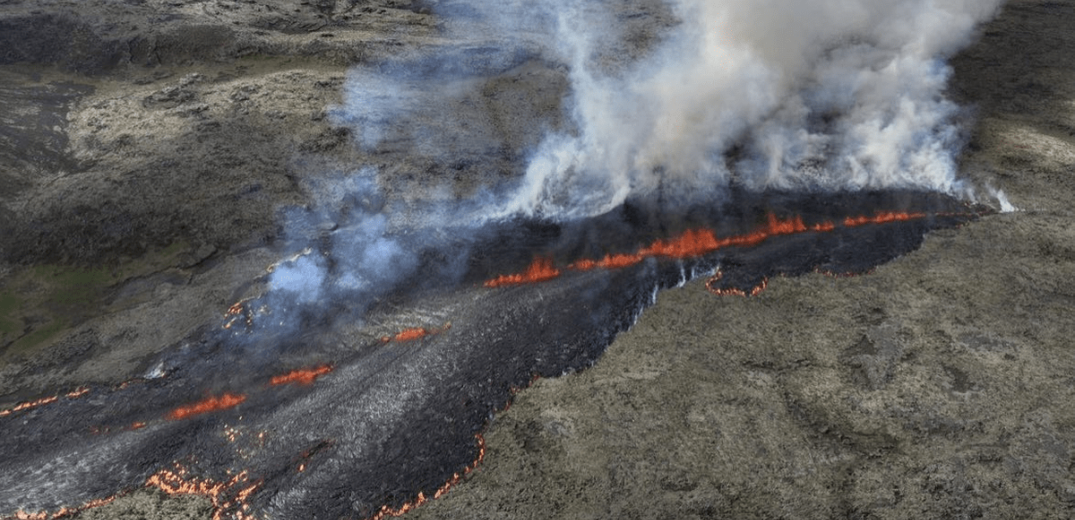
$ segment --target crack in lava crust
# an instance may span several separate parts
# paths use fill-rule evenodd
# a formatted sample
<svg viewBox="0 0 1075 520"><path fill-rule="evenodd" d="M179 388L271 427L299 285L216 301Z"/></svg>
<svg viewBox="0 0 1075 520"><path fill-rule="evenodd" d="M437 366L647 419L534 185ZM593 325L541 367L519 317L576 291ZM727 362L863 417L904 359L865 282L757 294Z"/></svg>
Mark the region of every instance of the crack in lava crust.
<svg viewBox="0 0 1075 520"><path fill-rule="evenodd" d="M115 496L150 485L171 493L205 495L213 502L215 518L381 518L403 514L461 481L484 456L482 435L490 415L509 406L513 395L539 377L554 377L590 366L654 299L655 290L682 285L692 276L718 272L705 286L718 294L752 294L773 276L793 276L809 272L860 273L918 247L928 230L956 226L977 216L976 210L939 194L875 193L871 194L742 196L737 204L668 216L640 203L594 219L565 223L515 221L496 224L482 234L460 280L397 290L361 315L366 326L356 326L344 303L338 303L338 319L312 314L293 332L261 327L259 316L282 312L263 297L241 302L224 311L226 326L207 324L148 363L166 375L112 387L92 387L22 403L0 414L0 461L0 518L46 518L103 504ZM390 324L432 323L450 316L451 324L400 329Z"/></svg>

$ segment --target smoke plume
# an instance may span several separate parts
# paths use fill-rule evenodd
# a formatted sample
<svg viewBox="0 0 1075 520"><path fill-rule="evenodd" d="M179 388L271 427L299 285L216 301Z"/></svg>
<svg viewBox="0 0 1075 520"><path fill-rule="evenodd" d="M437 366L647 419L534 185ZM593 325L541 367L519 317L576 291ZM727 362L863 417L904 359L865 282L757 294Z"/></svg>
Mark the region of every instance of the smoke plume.
<svg viewBox="0 0 1075 520"><path fill-rule="evenodd" d="M369 307L404 282L414 283L416 271L422 270L429 283L453 284L463 273L471 242L481 235L475 224L472 204L424 204L420 216L407 211L402 202L389 200L376 182L377 172L371 167L354 172L313 180L306 187L313 202L306 208L291 208L284 216L283 259L273 266L267 280L269 291L265 302L273 311L267 318L258 320L260 325L278 332L295 331L304 318L324 319L326 302L346 302L332 310L337 319L360 321ZM473 204L482 204L477 197Z"/></svg>
<svg viewBox="0 0 1075 520"><path fill-rule="evenodd" d="M915 188L965 195L969 188L957 178L956 159L963 141L959 108L943 96L951 71L944 60L969 42L978 23L994 15L1001 0L762 0L747 2L727 0L670 0L679 22L652 53L620 73L604 74L592 59L602 35L593 33L587 11L561 5L553 39L569 63L573 92L570 109L578 131L549 135L532 159L511 209L538 216L586 216L608 211L627 199L657 192L672 200L711 198L733 182L749 189L840 190Z"/></svg>
<svg viewBox="0 0 1075 520"><path fill-rule="evenodd" d="M976 25L994 15L1003 0L687 0L608 2L447 0L434 5L456 38L495 42L496 51L443 53L374 70L358 70L349 81L346 104L337 111L337 121L357 127L360 144L372 149L384 142L391 119L411 116L413 122L441 119L425 132L472 134L485 122L456 113L436 115L467 86L462 77L506 70L531 57L565 66L571 89L564 100L566 122L526 152L530 157L515 191L503 199L491 216L521 215L560 220L603 214L631 198L657 197L676 206L718 200L726 188L801 190L925 189L973 199L973 187L957 178L957 157L965 138L965 113L943 95L951 72L945 60L972 40ZM626 33L631 13L648 13L655 43L635 53ZM411 138L418 153L433 155L463 152L458 139L439 146L413 128ZM652 14L665 11L668 20Z"/></svg>

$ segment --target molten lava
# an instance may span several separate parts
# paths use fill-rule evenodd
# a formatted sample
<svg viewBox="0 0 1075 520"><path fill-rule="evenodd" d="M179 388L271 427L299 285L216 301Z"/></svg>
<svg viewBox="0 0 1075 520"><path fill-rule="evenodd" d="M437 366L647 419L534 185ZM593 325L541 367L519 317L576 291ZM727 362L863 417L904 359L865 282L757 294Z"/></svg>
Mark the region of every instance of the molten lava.
<svg viewBox="0 0 1075 520"><path fill-rule="evenodd" d="M618 254L616 255L607 255L600 260L583 259L569 265L568 267L575 270L586 271L597 268L608 269L616 269L628 267L642 261L645 257L639 254Z"/></svg>
<svg viewBox="0 0 1075 520"><path fill-rule="evenodd" d="M670 240L658 240L634 253L608 254L599 260L582 259L569 264L567 268L579 271L587 271L595 269L618 269L634 265L649 257L659 257L681 259L702 256L726 247L747 247L756 245L772 237L810 232L822 233L834 231L838 225L832 221L824 221L807 225L800 215L783 220L770 212L765 224L749 233L719 239L712 230L704 229L689 230ZM538 257L524 273L503 275L485 282L484 286L491 288L541 282L561 275L550 259ZM926 213L882 212L871 216L846 217L842 222L844 227L855 227L865 225L908 221L928 217ZM716 294L748 294L744 291L709 288ZM752 290L749 294L756 294L764 287Z"/></svg>
<svg viewBox="0 0 1075 520"><path fill-rule="evenodd" d="M927 213L887 212L881 212L871 216L846 217L842 222L843 227L854 227L911 221L928 217ZM769 280L764 280L757 286L748 291L736 288L720 288L715 285L722 279L722 273L718 272L706 281L706 288L712 293L717 295L756 296L766 289ZM807 229L800 219L782 222L775 220L770 214L770 221L767 229L746 236L749 237L768 232L768 236L801 232ZM825 232L834 230L836 226L832 221L826 221L809 227L810 231ZM835 273L825 273L831 275Z"/></svg>
<svg viewBox="0 0 1075 520"><path fill-rule="evenodd" d="M221 520L228 512L233 512L235 518L241 520L249 517L244 513L250 508L246 501L261 484L260 480L250 484L248 473L244 471L236 475L226 482L217 482L209 479L187 478L185 469L177 464L175 470L161 470L148 478L146 482L146 487L155 487L170 495L198 495L208 497L213 505L213 520Z"/></svg>
<svg viewBox="0 0 1075 520"><path fill-rule="evenodd" d="M502 411L508 411L512 405L516 395L523 390L531 387L540 378L540 374L534 373L529 381L522 387L513 385L509 387L509 398L505 404Z"/></svg>
<svg viewBox="0 0 1075 520"><path fill-rule="evenodd" d="M433 333L426 328L413 328L411 329L407 329L396 334L393 338L395 341L400 342L411 341L420 339Z"/></svg>
<svg viewBox="0 0 1075 520"><path fill-rule="evenodd" d="M240 301L235 303L229 307L225 314L225 317L239 315L243 311L243 307L246 300Z"/></svg>
<svg viewBox="0 0 1075 520"><path fill-rule="evenodd" d="M230 306L225 313L224 318L226 322L223 326L224 329L230 329L243 313L245 304L250 299L245 299L237 302Z"/></svg>
<svg viewBox="0 0 1075 520"><path fill-rule="evenodd" d="M693 229L648 243L636 242L633 252L603 255L600 259L582 259L558 265L549 257L536 257L524 272L500 276L485 282L483 286L492 288L548 281L560 277L562 269L585 271L599 268L612 270L630 267L651 258L680 259L703 256L725 248L755 246L774 236L831 232L838 229L909 221L929 217L923 213L879 212L871 216L839 218L817 222L804 221L803 217L780 218L771 213L749 232L719 238L715 230L701 228ZM249 498L262 486L262 482L251 479L248 472L220 477L221 473L211 473L224 481L190 475L177 464L173 470L162 469L148 478L144 484L172 495L202 495L213 501L213 519L247 517ZM476 458L434 491L431 485L407 502L395 507L396 501L374 510L372 519L380 520L403 515L428 501L442 496L461 481L483 461L485 450L484 438L478 433ZM181 420L204 414L230 409L246 401L246 394L224 393L178 407L165 414L164 420ZM320 365L279 374L268 379L268 386L292 385L311 385L334 370L333 365ZM750 281L739 288L721 287L722 273L718 272L705 283L707 290L719 295L754 296L765 289L769 279L743 277ZM449 329L451 325L446 323L442 328L420 327L405 329L382 338L384 342L416 342ZM89 389L82 388L68 393L21 403L9 410L0 410L0 418L55 402L63 398L74 399L87 394ZM55 512L33 513L17 512L16 518L54 519L75 515L80 511L108 503L113 497L94 501L74 509L65 507ZM312 457L334 441L329 440L319 443L288 462L288 467L301 473L310 471ZM246 316L248 320L251 311L241 301L229 308L225 316L231 323ZM242 428L225 426L224 435L230 443L239 443ZM245 437L236 447L237 453L246 460L243 450L252 443ZM520 387L511 386L504 409L510 406ZM128 430L140 430L147 427L147 422L131 422ZM121 384L117 389L124 389L130 384L145 383L147 379L142 378ZM257 435L261 447L265 446L265 430ZM254 466L249 466L255 475L266 475ZM271 482L264 487L276 490L276 484ZM757 276L753 270L746 275ZM264 385L259 391L269 390Z"/></svg>
<svg viewBox="0 0 1075 520"><path fill-rule="evenodd" d="M700 230L688 230L681 235L669 241L657 240L648 247L641 250L639 254L643 256L659 256L675 258L682 258L698 256L714 251L721 246L713 232L709 230L702 229Z"/></svg>
<svg viewBox="0 0 1075 520"><path fill-rule="evenodd" d="M706 229L689 230L670 240L657 240L633 254L623 254L607 255L600 260L583 259L568 265L571 270L586 271L598 268L607 269L617 269L632 266L649 257L660 257L680 259L701 256L725 247L755 245L771 237L810 231L823 232L835 229L835 225L829 221L807 227L800 216L784 221L770 213L766 225L751 233L718 239L713 231ZM561 273L552 264L551 260L538 258L525 273L501 276L485 283L486 288L540 282L556 277Z"/></svg>
<svg viewBox="0 0 1075 520"><path fill-rule="evenodd" d="M706 281L705 286L708 291L719 296L739 296L746 297L751 296L756 296L762 292L767 288L768 282L767 278L763 279L760 284L754 287L750 291L746 291L736 288L723 288L715 287L715 283L721 280L724 275L720 270Z"/></svg>
<svg viewBox="0 0 1075 520"><path fill-rule="evenodd" d="M452 477L448 481L435 491L431 498L426 496L423 492L419 492L417 496L413 501L405 503L398 508L392 508L386 505L381 508L378 512L367 520L382 520L388 517L399 517L429 501L431 499L437 499L441 497L468 475L483 461L485 453L485 440L481 434L475 434L479 450L476 459L464 469L462 473L454 473Z"/></svg>
<svg viewBox="0 0 1075 520"><path fill-rule="evenodd" d="M854 217L848 217L844 219L843 224L847 227L855 227L870 224L880 224L896 222L901 222L919 219L927 217L925 213L884 212L883 212L878 213L871 217L864 216Z"/></svg>
<svg viewBox="0 0 1075 520"><path fill-rule="evenodd" d="M33 401L25 402L21 403L10 409L0 411L0 418L16 412L22 411L52 403L58 401L58 396L52 396L50 397L43 398Z"/></svg>
<svg viewBox="0 0 1075 520"><path fill-rule="evenodd" d="M37 513L29 513L22 511L16 512L14 518L18 520L55 520L73 516L81 512L106 505L114 501L119 495L101 499L96 499L74 508L68 507L62 507L54 513L41 512Z"/></svg>
<svg viewBox="0 0 1075 520"><path fill-rule="evenodd" d="M451 329L451 323L448 323L439 329L429 329L421 327L406 329L392 336L383 336L380 340L385 343L394 341L397 342L405 342L417 340L432 335L439 334Z"/></svg>
<svg viewBox="0 0 1075 520"><path fill-rule="evenodd" d="M537 257L528 268L525 272L516 274L506 275L502 275L497 278L485 282L485 287L493 288L497 287L542 282L558 277L561 273L560 269L555 268L551 259L547 258Z"/></svg>
<svg viewBox="0 0 1075 520"><path fill-rule="evenodd" d="M172 420L179 420L188 418L193 416L228 409L234 407L246 400L246 395L226 393L217 397L211 397L195 403L177 408L168 414L168 418Z"/></svg>
<svg viewBox="0 0 1075 520"><path fill-rule="evenodd" d="M270 381L270 385L275 386L286 384L309 385L313 383L318 377L332 372L333 367L329 365L324 365L310 369L301 369L292 371L286 374L273 377Z"/></svg>
<svg viewBox="0 0 1075 520"><path fill-rule="evenodd" d="M14 413L35 408L59 401L59 396L50 396L30 401L20 403L12 408L8 409L0 410L0 418L5 417ZM65 397L69 399L75 399L83 396L89 393L90 389L82 387L66 394Z"/></svg>
<svg viewBox="0 0 1075 520"><path fill-rule="evenodd" d="M835 223L831 221L823 221L825 222L818 223L811 226L810 230L817 232L830 232L836 229Z"/></svg>

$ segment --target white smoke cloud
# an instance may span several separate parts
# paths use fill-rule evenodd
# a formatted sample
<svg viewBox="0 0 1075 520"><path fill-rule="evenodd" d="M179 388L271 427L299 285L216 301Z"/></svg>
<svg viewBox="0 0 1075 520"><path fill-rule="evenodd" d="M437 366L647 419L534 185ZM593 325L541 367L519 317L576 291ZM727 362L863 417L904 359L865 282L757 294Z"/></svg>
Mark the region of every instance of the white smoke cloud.
<svg viewBox="0 0 1075 520"><path fill-rule="evenodd" d="M268 288L264 301L270 311L267 318L256 322L274 332L297 331L304 317L324 316L328 310L341 319L361 320L368 309L405 282L412 286L419 271L432 283L452 284L465 274L471 245L481 237L481 227L485 222L483 209L489 206L488 194L480 191L467 201L448 203L424 202L417 211L406 201L389 200L377 182L378 171L370 166L352 172L309 180L304 186L312 201L308 206L291 208L284 212L284 229L279 241L283 259L273 265L267 278ZM338 305L327 309L325 303Z"/></svg>
<svg viewBox="0 0 1075 520"><path fill-rule="evenodd" d="M538 216L567 218L602 214L634 196L646 196L659 189L670 199L710 198L732 182L750 188L814 189L915 188L962 194L968 189L958 180L955 158L961 146L961 130L956 119L960 108L943 97L950 71L943 60L970 42L976 25L994 14L1002 0L669 0L680 22L653 53L624 71L603 75L593 58L603 34L595 33L592 12L571 6L554 6L559 15L554 38L571 68L574 132L549 135L529 165L521 188L507 210Z"/></svg>
<svg viewBox="0 0 1075 520"><path fill-rule="evenodd" d="M270 286L273 290L277 290L292 293L297 301L304 303L317 302L320 296L321 289L325 276L324 266L319 264L316 260L304 255L294 260L282 263L273 271L270 281Z"/></svg>
<svg viewBox="0 0 1075 520"><path fill-rule="evenodd" d="M303 311L318 313L325 300L346 301L353 316L359 316L384 293L411 275L417 267L417 250L390 227L386 211L386 201L375 181L376 171L369 167L352 173L312 180L305 186L311 197L311 205L305 208L292 208L284 214L283 253L292 255L275 265L268 279L267 304L276 311L264 325L270 325L276 330L296 327Z"/></svg>

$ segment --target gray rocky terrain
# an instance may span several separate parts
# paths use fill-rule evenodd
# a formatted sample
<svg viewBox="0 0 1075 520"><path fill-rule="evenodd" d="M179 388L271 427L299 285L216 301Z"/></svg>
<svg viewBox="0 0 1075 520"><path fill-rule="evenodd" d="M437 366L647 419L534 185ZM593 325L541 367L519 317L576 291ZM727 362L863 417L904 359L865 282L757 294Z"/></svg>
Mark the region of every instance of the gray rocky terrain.
<svg viewBox="0 0 1075 520"><path fill-rule="evenodd" d="M775 280L756 298L715 297L698 281L664 292L630 332L621 335L593 368L563 377L539 380L491 422L483 464L444 496L408 513L413 518L1061 518L1075 516L1075 362L1069 338L1075 329L1075 218L1075 1L1010 0L974 45L955 57L951 96L976 110L973 135L960 164L965 177L1004 189L1020 211L986 216L961 228L933 232L920 249L861 277L833 278L818 274ZM264 269L278 259L273 246L283 239L282 208L314 204L321 177L345 174L362 164L379 167L386 192L418 199L460 195L514 173L522 159L509 151L536 145L548 126L560 125L560 103L567 86L563 71L535 46L504 56L494 34L482 31L479 17L439 17L453 2L392 0L0 1L0 408L89 384L116 385L150 371L149 360L205 323L214 323L234 302L262 291ZM472 126L449 131L452 121L422 120L422 127L443 130L436 143L445 150L466 148L470 160L453 162L407 147L406 128L373 150L356 147L354 131L335 117L351 68L422 57L432 47L453 55L472 77L451 109ZM147 489L79 514L78 518L210 518L209 501ZM630 27L625 58L646 48L670 19L657 3L623 2L621 15Z"/></svg>

